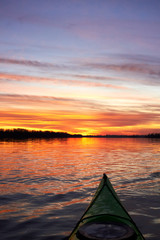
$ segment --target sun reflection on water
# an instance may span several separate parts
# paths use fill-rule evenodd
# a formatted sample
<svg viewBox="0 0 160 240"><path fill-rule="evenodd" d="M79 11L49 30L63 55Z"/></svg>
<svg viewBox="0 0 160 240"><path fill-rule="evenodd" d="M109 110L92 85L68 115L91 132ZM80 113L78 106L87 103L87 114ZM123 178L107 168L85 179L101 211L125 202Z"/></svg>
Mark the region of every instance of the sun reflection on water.
<svg viewBox="0 0 160 240"><path fill-rule="evenodd" d="M146 199L150 199L153 195L158 197L160 190L160 175L158 171L160 156L160 146L159 142L152 142L146 139L123 139L91 138L71 138L67 139L39 140L34 141L0 142L1 153L0 170L0 187L1 217L4 219L18 218L16 221L26 221L30 219L40 218L40 222L43 222L41 218L50 219L61 219L62 216L68 217L74 209L79 217L87 205L90 201L92 196L95 191L104 172L109 176L118 194L124 199L136 196L136 201L141 198ZM146 210L148 208L141 209L143 215L152 213L146 211L155 211L157 204L155 200L155 204L151 205L152 209ZM153 221L153 224L157 224L159 217ZM139 218L138 212L135 212ZM129 205L134 207L134 204Z"/></svg>

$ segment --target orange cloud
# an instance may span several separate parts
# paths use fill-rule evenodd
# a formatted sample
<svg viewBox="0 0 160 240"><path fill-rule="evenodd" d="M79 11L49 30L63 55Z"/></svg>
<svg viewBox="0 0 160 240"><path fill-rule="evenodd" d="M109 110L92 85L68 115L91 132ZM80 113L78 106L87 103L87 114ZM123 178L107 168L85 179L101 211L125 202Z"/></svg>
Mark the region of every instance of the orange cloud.
<svg viewBox="0 0 160 240"><path fill-rule="evenodd" d="M132 112L120 112L108 111L104 112L84 111L80 108L64 110L68 108L65 108L61 110L56 109L45 109L45 106L43 109L29 108L31 109L20 108L1 110L0 113L0 128L13 128L20 127L30 129L40 129L58 131L63 131L72 133L93 134L123 134L128 133L136 134L142 132L148 133L157 130L160 126L160 115L152 113Z"/></svg>

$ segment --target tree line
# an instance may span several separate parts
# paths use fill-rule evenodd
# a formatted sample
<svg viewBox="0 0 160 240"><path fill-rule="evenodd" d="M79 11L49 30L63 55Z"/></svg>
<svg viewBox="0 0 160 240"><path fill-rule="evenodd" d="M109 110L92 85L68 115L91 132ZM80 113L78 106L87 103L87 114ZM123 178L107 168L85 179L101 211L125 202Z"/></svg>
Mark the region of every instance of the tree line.
<svg viewBox="0 0 160 240"><path fill-rule="evenodd" d="M6 129L0 129L0 139L28 139L45 138L47 139L52 138L63 138L75 137L79 137L83 136L79 134L74 134L74 135L64 132L45 131L37 130L33 130L21 129L17 128L19 129L10 129L4 130Z"/></svg>
<svg viewBox="0 0 160 240"><path fill-rule="evenodd" d="M112 138L160 138L160 133L152 133L145 135L90 135L84 136L80 134L70 134L66 132L58 132L50 131L32 130L23 129L17 128L19 129L0 129L0 139L30 139L43 138L47 139L52 138L69 138L73 137L77 138L86 137L95 137Z"/></svg>

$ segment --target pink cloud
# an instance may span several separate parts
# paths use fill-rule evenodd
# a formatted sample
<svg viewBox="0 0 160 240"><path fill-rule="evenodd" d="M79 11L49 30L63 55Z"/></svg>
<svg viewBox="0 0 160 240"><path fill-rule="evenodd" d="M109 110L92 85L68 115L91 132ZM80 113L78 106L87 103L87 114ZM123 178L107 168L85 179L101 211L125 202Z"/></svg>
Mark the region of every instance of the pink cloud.
<svg viewBox="0 0 160 240"><path fill-rule="evenodd" d="M53 84L66 85L80 86L89 87L101 87L105 88L122 89L127 89L127 87L121 86L120 85L108 84L97 82L93 82L78 80L71 80L65 79L51 78L35 77L31 76L17 75L13 75L4 73L0 73L0 80L3 81L20 81L33 82L37 82L41 81L45 82L47 81Z"/></svg>

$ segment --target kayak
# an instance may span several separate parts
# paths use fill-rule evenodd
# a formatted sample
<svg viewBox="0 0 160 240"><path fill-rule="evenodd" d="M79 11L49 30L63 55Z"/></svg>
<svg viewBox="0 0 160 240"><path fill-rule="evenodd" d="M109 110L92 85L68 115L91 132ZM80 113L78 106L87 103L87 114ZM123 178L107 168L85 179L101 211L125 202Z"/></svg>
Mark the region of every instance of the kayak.
<svg viewBox="0 0 160 240"><path fill-rule="evenodd" d="M108 177L104 174L102 179L92 200L89 206L78 222L68 238L70 240L144 240L144 238L140 231L128 213L123 206L118 197Z"/></svg>

